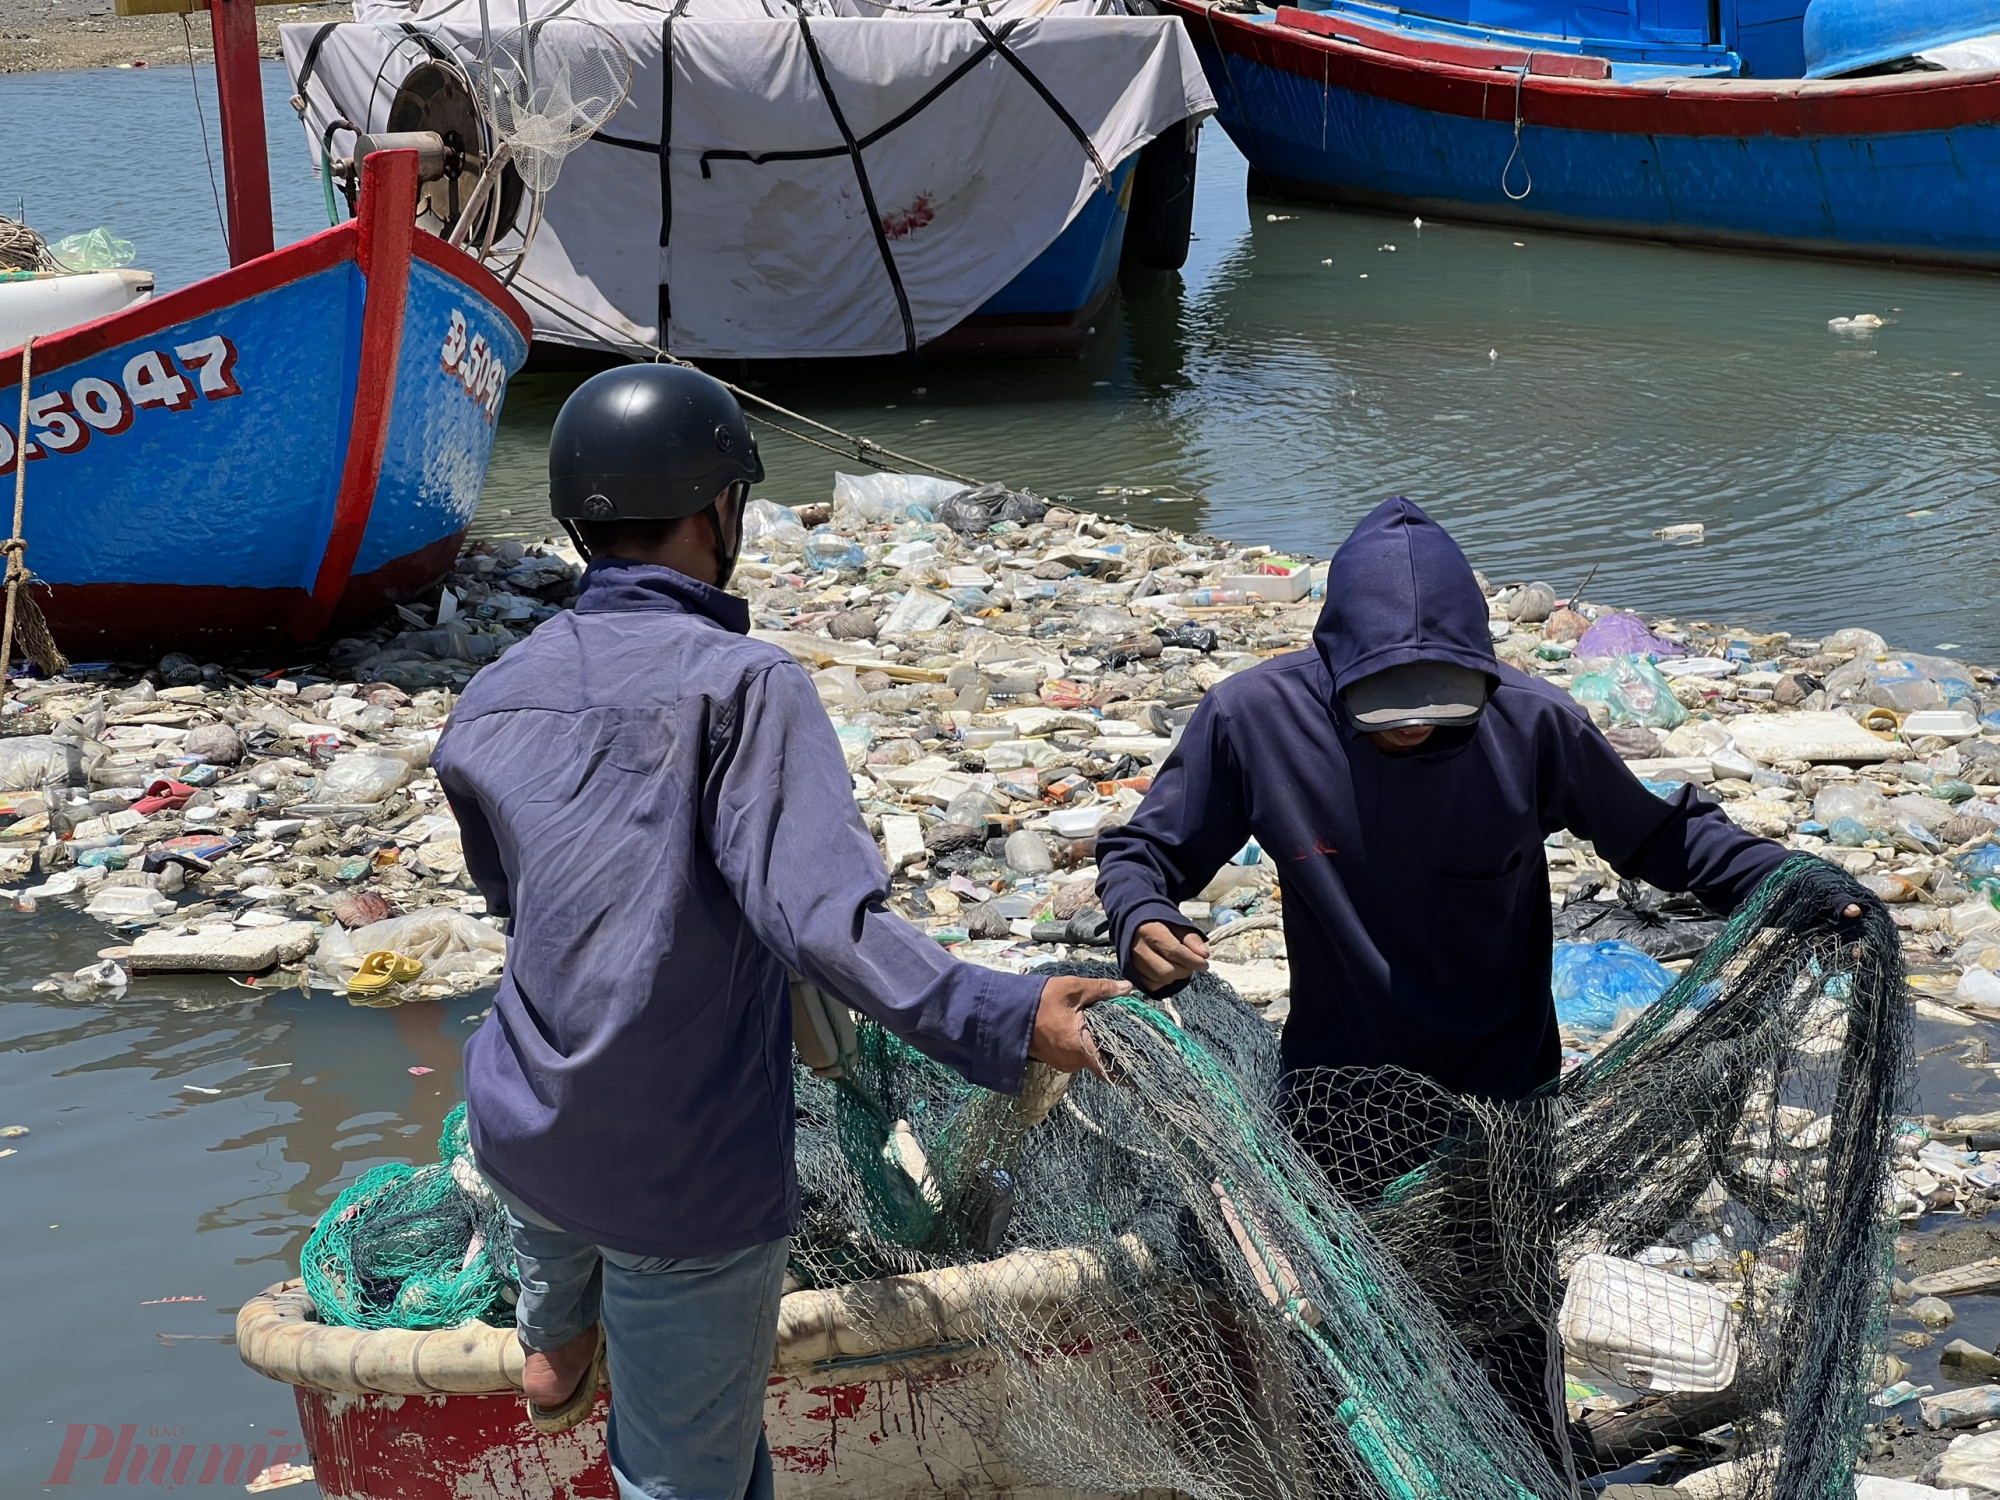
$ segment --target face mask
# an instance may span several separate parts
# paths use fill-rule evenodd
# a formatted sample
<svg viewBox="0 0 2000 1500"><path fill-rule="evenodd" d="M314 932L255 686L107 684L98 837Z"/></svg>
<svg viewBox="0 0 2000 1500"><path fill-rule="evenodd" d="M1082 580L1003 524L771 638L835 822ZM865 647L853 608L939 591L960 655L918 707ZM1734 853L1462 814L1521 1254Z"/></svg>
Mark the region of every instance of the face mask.
<svg viewBox="0 0 2000 1500"><path fill-rule="evenodd" d="M726 589L731 579L741 551L745 503L749 486L740 483L731 486L728 495L736 501L729 539L725 545L719 503L710 506L705 513L714 539L714 553L718 576L716 587Z"/></svg>

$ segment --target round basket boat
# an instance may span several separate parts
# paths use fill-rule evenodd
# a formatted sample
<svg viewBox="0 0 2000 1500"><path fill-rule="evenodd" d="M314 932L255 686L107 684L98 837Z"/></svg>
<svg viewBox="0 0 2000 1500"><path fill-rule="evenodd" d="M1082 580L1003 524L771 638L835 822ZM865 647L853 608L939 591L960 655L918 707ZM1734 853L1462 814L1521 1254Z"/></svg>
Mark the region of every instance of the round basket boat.
<svg viewBox="0 0 2000 1500"><path fill-rule="evenodd" d="M1089 1251L1019 1252L988 1263L787 1294L783 1300L764 1419L780 1498L920 1500L941 1495L1052 1500L1060 1493L1020 1486L962 1414L1000 1409L1006 1368L983 1343L996 1299L1028 1318L1052 1321L1103 1269ZM537 1434L527 1421L520 1396L524 1355L513 1330L475 1322L436 1331L365 1330L321 1324L302 1281L280 1283L247 1300L237 1319L238 1352L253 1370L293 1386L317 1482L328 1500L615 1500L616 1490L604 1444L605 1395L585 1424L556 1438Z"/></svg>

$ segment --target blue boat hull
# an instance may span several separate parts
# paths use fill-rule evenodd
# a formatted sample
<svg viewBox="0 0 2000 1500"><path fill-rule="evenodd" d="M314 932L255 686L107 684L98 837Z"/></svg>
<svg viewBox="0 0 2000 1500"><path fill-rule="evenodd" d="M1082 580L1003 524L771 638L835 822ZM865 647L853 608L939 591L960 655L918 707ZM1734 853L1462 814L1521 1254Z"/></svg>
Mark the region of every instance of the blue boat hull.
<svg viewBox="0 0 2000 1500"><path fill-rule="evenodd" d="M32 347L24 535L30 569L49 589L43 607L59 643L74 657L228 642L303 640L425 586L449 569L478 503L507 379L525 360L529 323L513 299L469 259L414 228L415 164L370 158L361 218L181 290L39 341ZM0 355L0 474L22 461L17 422L22 355Z"/></svg>
<svg viewBox="0 0 2000 1500"><path fill-rule="evenodd" d="M1109 191L1095 193L1059 235L1033 262L968 318L918 351L920 356L953 358L996 356L1027 357L1074 356L1080 354L1092 331L1090 325L1113 292L1129 219L1137 157L1130 157L1112 171Z"/></svg>
<svg viewBox="0 0 2000 1500"><path fill-rule="evenodd" d="M1432 215L1754 249L1771 249L1986 269L2000 268L2000 107L2000 75L1916 74L1822 83L1706 78L1621 84L1605 79L1539 76L1379 53L1305 28L1338 29L1317 15L1280 11L1281 25L1210 13L1178 0L1177 7L1200 16L1189 28L1219 99L1221 121L1266 186L1285 195Z"/></svg>

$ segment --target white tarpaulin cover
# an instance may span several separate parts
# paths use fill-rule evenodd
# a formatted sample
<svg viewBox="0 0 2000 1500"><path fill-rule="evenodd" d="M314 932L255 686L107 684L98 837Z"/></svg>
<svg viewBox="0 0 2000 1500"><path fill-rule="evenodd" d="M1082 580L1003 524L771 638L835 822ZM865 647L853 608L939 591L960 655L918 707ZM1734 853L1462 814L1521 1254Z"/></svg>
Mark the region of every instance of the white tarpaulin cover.
<svg viewBox="0 0 2000 1500"><path fill-rule="evenodd" d="M561 13L605 26L633 58L632 95L600 134L568 159L515 290L534 317L538 339L628 347L659 342L662 302L670 307L665 345L679 356L750 357L893 354L942 334L981 306L1040 255L1126 158L1175 123L1212 112L1215 101L1177 18L1103 13L1096 0L984 7L976 14L904 12L809 16L748 0L694 0L672 18L648 5L579 0ZM470 62L479 52L477 9L465 0L417 11L372 0L361 19L325 33L309 80L307 130L316 161L322 130L336 116L379 130L400 78L430 55L411 29ZM321 26L284 26L284 54L294 81ZM876 211L871 215L828 92L860 151ZM672 109L665 219L658 147L666 98ZM492 0L495 32L519 23L511 0ZM743 154L826 152L808 159L748 160ZM935 93L906 123L870 138ZM351 147L351 135L334 133L335 154Z"/></svg>

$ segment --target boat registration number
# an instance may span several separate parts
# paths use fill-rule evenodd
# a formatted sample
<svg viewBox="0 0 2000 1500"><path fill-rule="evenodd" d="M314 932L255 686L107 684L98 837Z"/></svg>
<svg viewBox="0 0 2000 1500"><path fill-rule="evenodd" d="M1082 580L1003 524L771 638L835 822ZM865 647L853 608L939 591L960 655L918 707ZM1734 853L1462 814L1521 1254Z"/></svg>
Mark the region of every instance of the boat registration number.
<svg viewBox="0 0 2000 1500"><path fill-rule="evenodd" d="M471 334L464 311L454 308L450 315L450 322L440 353L442 367L447 374L455 377L466 393L480 407L489 425L496 421L501 407L507 375L503 360L492 350L483 334Z"/></svg>
<svg viewBox="0 0 2000 1500"><path fill-rule="evenodd" d="M27 441L21 445L12 427L0 419L0 475L11 473L23 445L29 460L81 452L96 437L114 437L130 429L139 410L149 408L179 412L191 408L197 400L216 401L242 394L234 373L238 352L229 337L213 335L162 349L148 349L128 357L118 381L92 375L76 380L66 388L46 391L29 399Z"/></svg>

